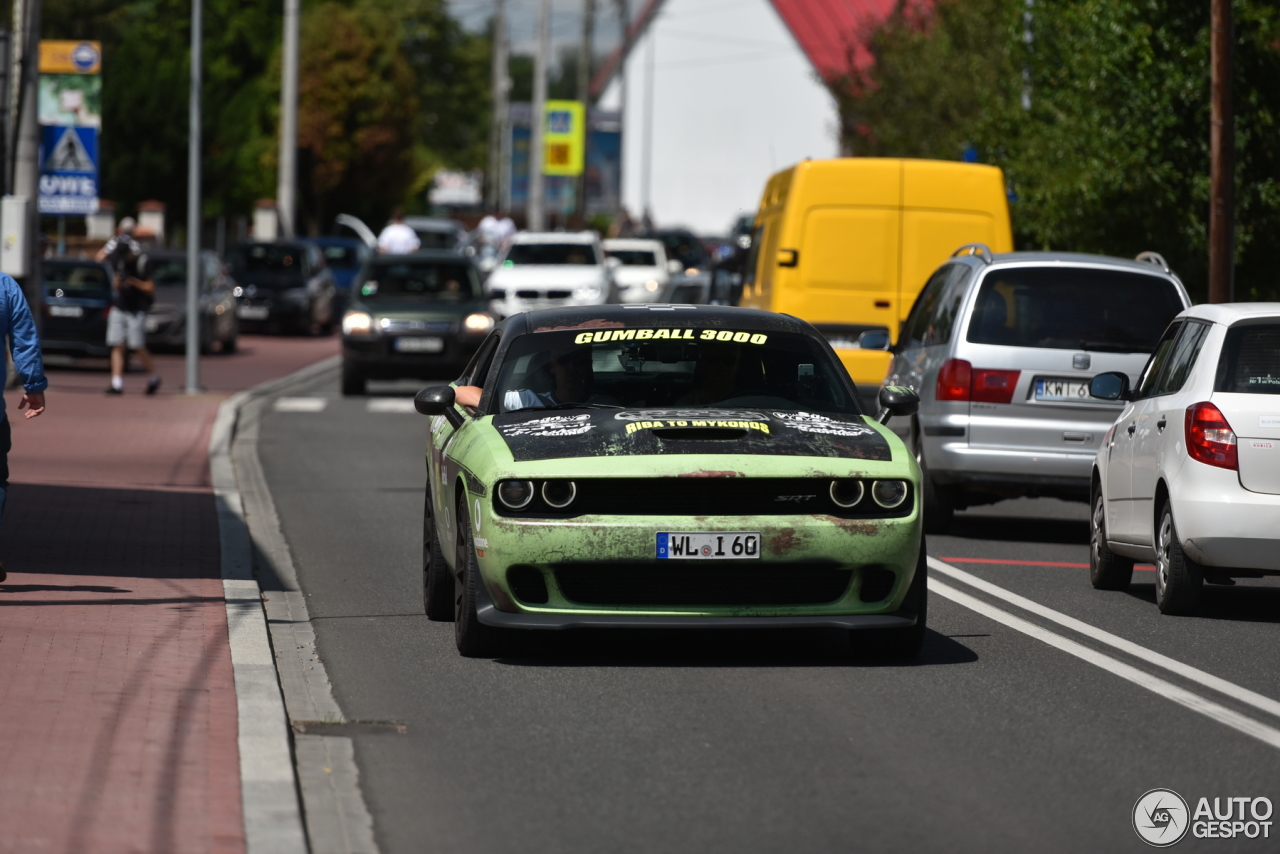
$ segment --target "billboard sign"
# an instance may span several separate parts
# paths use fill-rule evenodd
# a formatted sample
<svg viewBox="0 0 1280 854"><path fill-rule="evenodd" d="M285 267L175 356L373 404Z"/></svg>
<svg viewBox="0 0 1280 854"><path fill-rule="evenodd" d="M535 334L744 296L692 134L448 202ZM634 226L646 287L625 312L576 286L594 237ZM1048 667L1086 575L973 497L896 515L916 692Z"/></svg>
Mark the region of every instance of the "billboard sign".
<svg viewBox="0 0 1280 854"><path fill-rule="evenodd" d="M41 127L40 175L38 209L44 215L87 215L98 211L99 135L101 124L101 45L94 41L42 40L40 44L40 72L38 114Z"/></svg>

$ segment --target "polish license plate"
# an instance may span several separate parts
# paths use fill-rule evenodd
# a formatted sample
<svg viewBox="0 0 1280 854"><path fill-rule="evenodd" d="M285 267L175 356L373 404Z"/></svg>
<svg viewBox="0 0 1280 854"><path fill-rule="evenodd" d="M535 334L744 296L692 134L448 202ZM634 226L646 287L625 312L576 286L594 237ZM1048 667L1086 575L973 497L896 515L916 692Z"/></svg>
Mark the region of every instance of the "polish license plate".
<svg viewBox="0 0 1280 854"><path fill-rule="evenodd" d="M84 310L82 306L50 306L49 309L50 316L57 317L79 318L84 316Z"/></svg>
<svg viewBox="0 0 1280 854"><path fill-rule="evenodd" d="M394 340L394 349L398 352L439 353L444 350L444 340L437 337L399 337Z"/></svg>
<svg viewBox="0 0 1280 854"><path fill-rule="evenodd" d="M758 559L760 555L760 534L756 532L663 532L657 534L656 557L660 559Z"/></svg>
<svg viewBox="0 0 1280 854"><path fill-rule="evenodd" d="M1035 382L1035 399L1039 401L1081 401L1085 402L1093 400L1089 394L1089 383L1084 381L1048 378L1037 378Z"/></svg>
<svg viewBox="0 0 1280 854"><path fill-rule="evenodd" d="M258 306L242 305L237 308L237 315L240 319L249 320L267 320L269 313L269 309L264 306Z"/></svg>

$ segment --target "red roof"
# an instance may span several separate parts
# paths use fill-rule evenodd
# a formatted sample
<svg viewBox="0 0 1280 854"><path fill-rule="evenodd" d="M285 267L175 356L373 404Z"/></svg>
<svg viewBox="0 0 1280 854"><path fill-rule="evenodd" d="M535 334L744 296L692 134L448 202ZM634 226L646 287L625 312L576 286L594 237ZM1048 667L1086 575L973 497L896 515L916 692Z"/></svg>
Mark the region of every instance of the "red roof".
<svg viewBox="0 0 1280 854"><path fill-rule="evenodd" d="M872 58L865 45L875 27L885 20L896 5L895 0L770 0L820 76L829 80L849 73L853 68L862 69L872 62Z"/></svg>

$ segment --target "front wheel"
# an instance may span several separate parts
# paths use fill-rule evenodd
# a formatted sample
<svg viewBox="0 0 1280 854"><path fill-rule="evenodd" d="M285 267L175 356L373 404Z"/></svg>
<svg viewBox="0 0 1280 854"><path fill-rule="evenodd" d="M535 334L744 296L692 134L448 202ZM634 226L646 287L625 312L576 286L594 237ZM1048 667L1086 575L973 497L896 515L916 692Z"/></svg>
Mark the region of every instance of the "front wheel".
<svg viewBox="0 0 1280 854"><path fill-rule="evenodd" d="M424 498L423 539L423 564L424 610L429 620L448 622L454 618L454 583L442 552L434 520L434 500L428 480Z"/></svg>
<svg viewBox="0 0 1280 854"><path fill-rule="evenodd" d="M850 635L855 648L860 648L863 641L867 643L866 651L877 657L905 660L917 657L922 650L926 632L928 602L927 579L927 559L926 542L922 536L917 565L913 579L900 611L915 612L916 622L913 626L871 630L851 630Z"/></svg>
<svg viewBox="0 0 1280 854"><path fill-rule="evenodd" d="M344 361L341 374L341 391L344 396L361 396L366 394L366 379L347 364Z"/></svg>
<svg viewBox="0 0 1280 854"><path fill-rule="evenodd" d="M1198 607L1204 580L1204 567L1183 552L1172 515L1171 502L1166 498L1161 512L1156 534L1156 599L1159 610L1166 615L1192 615Z"/></svg>
<svg viewBox="0 0 1280 854"><path fill-rule="evenodd" d="M455 602L455 641L459 653L465 657L493 657L499 655L503 646L504 632L499 628L483 624L478 620L477 609L479 586L484 582L480 579L474 546L471 522L465 493L459 500L456 517L457 524L454 592Z"/></svg>
<svg viewBox="0 0 1280 854"><path fill-rule="evenodd" d="M1090 580L1093 588L1105 590L1127 590L1130 585L1134 568L1134 560L1116 554L1108 547L1105 519L1105 503L1101 487L1095 496L1091 515L1090 538Z"/></svg>

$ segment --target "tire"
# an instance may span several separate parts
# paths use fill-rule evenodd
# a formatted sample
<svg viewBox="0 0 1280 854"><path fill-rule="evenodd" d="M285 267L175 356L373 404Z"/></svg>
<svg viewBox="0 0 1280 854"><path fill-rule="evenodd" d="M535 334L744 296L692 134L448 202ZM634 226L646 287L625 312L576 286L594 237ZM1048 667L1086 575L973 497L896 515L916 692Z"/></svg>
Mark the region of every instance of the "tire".
<svg viewBox="0 0 1280 854"><path fill-rule="evenodd" d="M342 368L341 377L341 391L344 396L362 396L366 394L366 378L345 363Z"/></svg>
<svg viewBox="0 0 1280 854"><path fill-rule="evenodd" d="M852 630L850 634L855 650L864 651L877 658L904 660L916 658L922 650L927 628L928 593L927 588L927 559L926 542L922 536L919 556L914 577L902 606L902 610L914 610L917 618L914 626L873 630Z"/></svg>
<svg viewBox="0 0 1280 854"><path fill-rule="evenodd" d="M1105 501L1100 487L1093 501L1090 524L1090 580L1093 588L1103 590L1128 590L1134 569L1134 561L1111 551L1107 544L1105 517Z"/></svg>
<svg viewBox="0 0 1280 854"><path fill-rule="evenodd" d="M1156 532L1156 600L1160 613L1168 615L1191 615L1198 609L1204 578L1204 567L1183 552L1174 523L1170 501L1166 499L1160 514Z"/></svg>
<svg viewBox="0 0 1280 854"><path fill-rule="evenodd" d="M423 566L424 608L428 620L446 622L454 620L454 582L444 558L434 524L433 499L429 481L424 496Z"/></svg>
<svg viewBox="0 0 1280 854"><path fill-rule="evenodd" d="M467 507L467 501L465 493L459 500L456 517L457 529L455 567L455 640L458 651L464 657L495 657L501 653L504 646L505 634L501 629L480 623L477 615L478 585L482 584L476 559L470 516Z"/></svg>
<svg viewBox="0 0 1280 854"><path fill-rule="evenodd" d="M953 491L947 487L936 484L929 474L924 456L923 443L917 424L915 434L914 451L921 473L921 496L923 519L923 527L925 534L948 534L954 519L955 503Z"/></svg>

